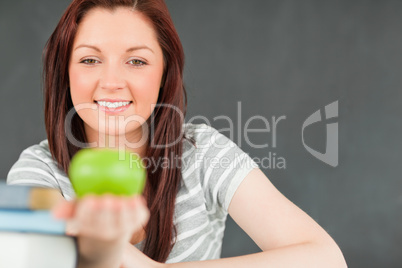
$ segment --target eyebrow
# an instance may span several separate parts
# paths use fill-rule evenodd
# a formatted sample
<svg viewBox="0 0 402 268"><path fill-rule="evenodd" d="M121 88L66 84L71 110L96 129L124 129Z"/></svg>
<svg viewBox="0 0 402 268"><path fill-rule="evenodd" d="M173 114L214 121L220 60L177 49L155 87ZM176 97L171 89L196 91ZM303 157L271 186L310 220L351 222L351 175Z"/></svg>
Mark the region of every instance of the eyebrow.
<svg viewBox="0 0 402 268"><path fill-rule="evenodd" d="M152 49L145 45L140 45L142 46L135 46L127 49L126 52L127 53L132 52L138 50L146 49L151 51L153 53L155 52ZM101 52L101 50L97 47L92 45L82 44L78 46L74 49L74 51L78 49L79 48L84 48L82 47L90 48L99 52L100 54Z"/></svg>

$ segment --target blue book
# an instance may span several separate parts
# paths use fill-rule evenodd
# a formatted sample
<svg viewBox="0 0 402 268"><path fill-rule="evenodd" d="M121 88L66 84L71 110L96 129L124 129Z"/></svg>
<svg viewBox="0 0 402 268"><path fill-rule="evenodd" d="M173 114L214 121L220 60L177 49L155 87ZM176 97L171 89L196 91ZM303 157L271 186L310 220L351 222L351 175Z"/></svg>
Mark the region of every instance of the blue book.
<svg viewBox="0 0 402 268"><path fill-rule="evenodd" d="M51 234L55 234L64 235L66 230L65 221L55 219L49 210L24 210L4 209L0 209L0 231L19 232L38 233Z"/></svg>

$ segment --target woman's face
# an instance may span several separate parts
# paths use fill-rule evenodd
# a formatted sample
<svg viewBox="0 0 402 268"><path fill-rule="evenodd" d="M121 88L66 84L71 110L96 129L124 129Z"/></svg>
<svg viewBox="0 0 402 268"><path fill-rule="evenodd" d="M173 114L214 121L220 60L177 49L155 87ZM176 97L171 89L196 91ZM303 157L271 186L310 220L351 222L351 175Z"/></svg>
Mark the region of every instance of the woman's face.
<svg viewBox="0 0 402 268"><path fill-rule="evenodd" d="M104 9L96 8L89 11L80 23L73 45L69 66L70 91L73 104L79 116L83 120L88 141L100 141L103 134L122 137L132 142L140 140L142 131L141 125L149 118L157 101L164 69L163 54L157 39L156 34L147 18L137 11L133 11L128 8L117 8L114 12Z"/></svg>

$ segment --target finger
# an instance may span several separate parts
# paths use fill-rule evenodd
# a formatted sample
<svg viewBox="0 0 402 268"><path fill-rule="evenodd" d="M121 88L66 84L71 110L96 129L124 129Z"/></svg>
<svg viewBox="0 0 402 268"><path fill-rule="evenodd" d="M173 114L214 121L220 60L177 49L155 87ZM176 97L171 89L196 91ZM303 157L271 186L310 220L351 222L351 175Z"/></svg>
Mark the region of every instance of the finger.
<svg viewBox="0 0 402 268"><path fill-rule="evenodd" d="M132 236L133 231L131 219L130 215L131 211L128 200L126 197L120 197L115 200L116 204L115 210L116 220L115 224L118 226L121 231L121 235L127 240Z"/></svg>
<svg viewBox="0 0 402 268"><path fill-rule="evenodd" d="M130 220L132 223L132 228L136 231L141 228L145 228L143 227L147 224L150 215L149 210L143 198L139 196L135 196L137 197L134 197L129 200L130 214L131 219Z"/></svg>
<svg viewBox="0 0 402 268"><path fill-rule="evenodd" d="M51 211L53 216L58 219L69 219L73 217L75 215L74 214L76 203L75 201L60 201Z"/></svg>
<svg viewBox="0 0 402 268"><path fill-rule="evenodd" d="M93 219L99 206L97 198L94 196L88 195L79 200L77 203L76 211L74 219L76 231L77 231L77 234L87 236L91 236L91 230L97 227L92 225Z"/></svg>
<svg viewBox="0 0 402 268"><path fill-rule="evenodd" d="M77 236L78 234L78 228L77 221L74 219L70 219L72 220L68 220L66 224L66 235L71 236Z"/></svg>
<svg viewBox="0 0 402 268"><path fill-rule="evenodd" d="M99 199L99 204L98 211L97 209L95 216L94 214L92 225L97 226L102 229L107 233L112 233L115 231L116 225L116 207L117 207L114 196L106 195Z"/></svg>
<svg viewBox="0 0 402 268"><path fill-rule="evenodd" d="M81 204L78 217L80 235L106 241L111 241L119 238L125 231L120 222L121 206L118 201L117 198L111 195L86 198Z"/></svg>
<svg viewBox="0 0 402 268"><path fill-rule="evenodd" d="M138 217L139 223L140 223L142 227L146 226L150 217L150 213L148 207L147 207L144 202L144 205L139 206L139 213Z"/></svg>

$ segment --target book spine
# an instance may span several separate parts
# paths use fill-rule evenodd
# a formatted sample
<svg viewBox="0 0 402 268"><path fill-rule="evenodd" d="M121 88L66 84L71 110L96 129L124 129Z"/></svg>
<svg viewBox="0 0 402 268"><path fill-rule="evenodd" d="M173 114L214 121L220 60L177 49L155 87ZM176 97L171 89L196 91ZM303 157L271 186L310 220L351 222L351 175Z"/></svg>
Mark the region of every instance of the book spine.
<svg viewBox="0 0 402 268"><path fill-rule="evenodd" d="M65 221L58 220L53 217L50 211L44 210L32 211L12 210L8 210L0 209L0 231L26 232L33 233L40 233L53 234L64 235L66 230Z"/></svg>
<svg viewBox="0 0 402 268"><path fill-rule="evenodd" d="M25 209L38 210L49 209L53 207L60 199L61 195L59 191L55 189L35 187L20 185L8 185L0 182L0 208L9 209Z"/></svg>

